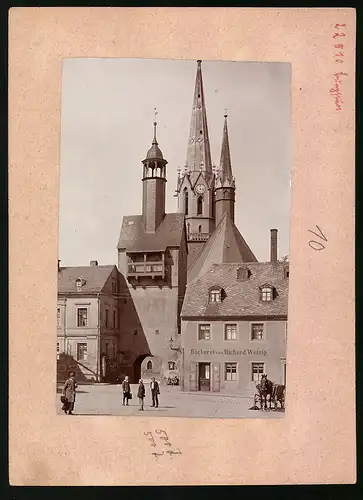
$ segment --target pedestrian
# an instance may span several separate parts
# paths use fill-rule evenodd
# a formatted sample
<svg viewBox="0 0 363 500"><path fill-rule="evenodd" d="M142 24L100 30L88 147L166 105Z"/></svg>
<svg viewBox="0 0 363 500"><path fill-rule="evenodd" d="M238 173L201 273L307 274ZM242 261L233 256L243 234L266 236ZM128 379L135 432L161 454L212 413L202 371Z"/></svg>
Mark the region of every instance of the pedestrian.
<svg viewBox="0 0 363 500"><path fill-rule="evenodd" d="M159 404L158 397L159 393L160 395L159 385L157 381L156 381L154 377L152 377L150 385L152 398L152 407L156 407L157 408Z"/></svg>
<svg viewBox="0 0 363 500"><path fill-rule="evenodd" d="M65 383L63 389L62 393L64 400L62 410L66 413L64 414L73 415L74 406L75 400L76 389L78 385L75 379L75 371L70 371L68 377Z"/></svg>
<svg viewBox="0 0 363 500"><path fill-rule="evenodd" d="M125 378L123 382L122 383L123 400L123 404L124 406L126 401L126 405L129 405L129 399L131 399L131 388L128 375L127 377L126 375Z"/></svg>
<svg viewBox="0 0 363 500"><path fill-rule="evenodd" d="M139 410L142 411L144 411L144 405L145 391L145 387L141 378L139 381L139 384L138 391L137 395L139 399L140 406Z"/></svg>

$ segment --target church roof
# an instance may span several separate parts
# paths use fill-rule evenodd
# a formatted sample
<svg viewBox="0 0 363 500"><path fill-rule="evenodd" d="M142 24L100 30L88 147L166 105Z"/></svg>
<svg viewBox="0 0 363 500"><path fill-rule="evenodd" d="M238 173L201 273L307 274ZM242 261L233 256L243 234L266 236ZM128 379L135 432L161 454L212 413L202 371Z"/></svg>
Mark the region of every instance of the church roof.
<svg viewBox="0 0 363 500"><path fill-rule="evenodd" d="M144 229L142 215L127 216L123 217L122 225L117 249L124 249L128 252L132 252L165 251L167 247L179 247L181 243L184 229L184 214L178 213L166 214L163 220L158 227L155 233L146 233Z"/></svg>
<svg viewBox="0 0 363 500"><path fill-rule="evenodd" d="M214 264L207 273L187 285L181 316L186 317L211 317L215 316L226 317L249 316L270 317L287 316L288 308L288 283L289 279L284 276L284 268L289 265L285 262L252 262L246 263ZM264 302L260 300L260 287L267 283L276 289L274 300ZM223 289L222 302L209 303L209 290L215 286ZM245 280L238 279L237 271L242 267L247 267L250 272L249 278Z"/></svg>
<svg viewBox="0 0 363 500"><path fill-rule="evenodd" d="M77 291L75 282L77 278L81 278L85 281L82 286L82 293L90 293L101 292L105 285L111 273L115 269L116 265L101 265L99 266L81 266L61 267L58 273L58 293L74 293Z"/></svg>
<svg viewBox="0 0 363 500"><path fill-rule="evenodd" d="M253 262L258 261L235 225L228 213L226 213L205 244L192 262L188 271L188 282L197 278L204 274L211 268L213 264L222 263L245 262Z"/></svg>

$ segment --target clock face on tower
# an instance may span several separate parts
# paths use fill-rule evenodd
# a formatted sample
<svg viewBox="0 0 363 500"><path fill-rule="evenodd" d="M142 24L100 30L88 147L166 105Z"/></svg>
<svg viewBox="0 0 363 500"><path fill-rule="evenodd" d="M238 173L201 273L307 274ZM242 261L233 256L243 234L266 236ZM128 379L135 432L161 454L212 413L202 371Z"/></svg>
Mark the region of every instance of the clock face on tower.
<svg viewBox="0 0 363 500"><path fill-rule="evenodd" d="M205 191L205 186L202 184L198 184L196 187L196 192L199 194L203 194Z"/></svg>

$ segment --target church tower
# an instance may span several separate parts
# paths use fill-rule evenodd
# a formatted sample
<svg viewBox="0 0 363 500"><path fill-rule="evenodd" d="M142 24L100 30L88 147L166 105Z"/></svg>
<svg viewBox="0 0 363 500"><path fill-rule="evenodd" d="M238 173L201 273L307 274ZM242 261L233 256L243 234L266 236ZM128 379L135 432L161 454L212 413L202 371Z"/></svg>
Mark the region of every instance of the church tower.
<svg viewBox="0 0 363 500"><path fill-rule="evenodd" d="M155 233L160 224L163 220L165 216L165 196L166 174L166 167L167 161L164 159L156 138L156 132L157 122L154 120L154 136L151 147L148 151L146 157L143 161L143 179L142 177L143 187L142 216L144 228L146 233Z"/></svg>
<svg viewBox="0 0 363 500"><path fill-rule="evenodd" d="M188 262L192 261L195 255L205 243L214 229L215 225L213 200L214 196L214 177L211 157L203 83L201 63L198 59L191 121L185 168L183 174L179 173L176 194L178 198L178 211L185 214L188 248Z"/></svg>
<svg viewBox="0 0 363 500"><path fill-rule="evenodd" d="M223 217L227 213L234 223L235 185L235 180L232 174L232 172L228 134L227 115L226 113L224 116L224 124L220 162L220 166L215 183L215 218L217 227Z"/></svg>

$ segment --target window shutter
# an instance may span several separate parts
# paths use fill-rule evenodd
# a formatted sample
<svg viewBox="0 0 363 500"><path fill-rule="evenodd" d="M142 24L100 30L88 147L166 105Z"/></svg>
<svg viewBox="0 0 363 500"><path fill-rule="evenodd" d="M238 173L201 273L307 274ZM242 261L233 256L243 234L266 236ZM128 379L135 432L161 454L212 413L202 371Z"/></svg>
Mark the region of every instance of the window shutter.
<svg viewBox="0 0 363 500"><path fill-rule="evenodd" d="M212 364L212 391L215 392L219 392L220 390L220 363L214 362Z"/></svg>
<svg viewBox="0 0 363 500"><path fill-rule="evenodd" d="M191 361L190 366L190 391L197 391L197 362L193 361Z"/></svg>

